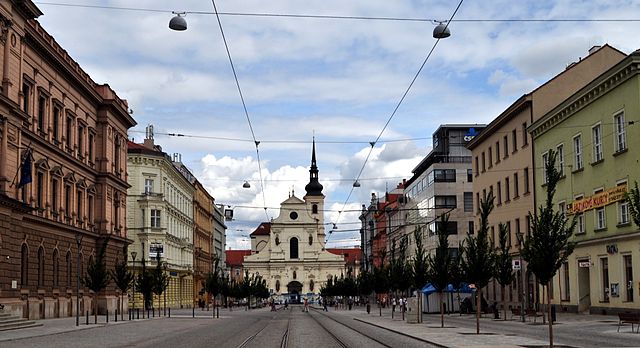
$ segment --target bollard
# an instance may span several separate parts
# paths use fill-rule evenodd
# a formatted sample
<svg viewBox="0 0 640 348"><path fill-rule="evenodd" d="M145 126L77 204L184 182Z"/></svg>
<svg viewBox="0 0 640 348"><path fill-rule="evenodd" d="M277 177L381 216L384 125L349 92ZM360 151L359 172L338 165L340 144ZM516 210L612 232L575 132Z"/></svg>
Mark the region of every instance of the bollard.
<svg viewBox="0 0 640 348"><path fill-rule="evenodd" d="M139 316L140 312L140 309L138 308L136 309L137 313L137 319L140 319L140 314Z"/></svg>
<svg viewBox="0 0 640 348"><path fill-rule="evenodd" d="M146 318L149 319L150 318L149 313L150 315L149 309L147 309Z"/></svg>
<svg viewBox="0 0 640 348"><path fill-rule="evenodd" d="M106 323L109 323L109 312L110 311L106 310Z"/></svg>
<svg viewBox="0 0 640 348"><path fill-rule="evenodd" d="M192 307L192 318L195 318L195 307Z"/></svg>
<svg viewBox="0 0 640 348"><path fill-rule="evenodd" d="M89 323L89 313L90 312L86 311L86 325L90 324Z"/></svg>
<svg viewBox="0 0 640 348"><path fill-rule="evenodd" d="M118 320L118 309L116 309L115 312L115 322L119 321Z"/></svg>
<svg viewBox="0 0 640 348"><path fill-rule="evenodd" d="M155 317L155 308L156 307L152 308L152 315L154 319Z"/></svg>
<svg viewBox="0 0 640 348"><path fill-rule="evenodd" d="M169 306L168 311L168 315L170 319L171 316L171 309Z"/></svg>
<svg viewBox="0 0 640 348"><path fill-rule="evenodd" d="M216 307L216 318L219 318L219 307Z"/></svg>

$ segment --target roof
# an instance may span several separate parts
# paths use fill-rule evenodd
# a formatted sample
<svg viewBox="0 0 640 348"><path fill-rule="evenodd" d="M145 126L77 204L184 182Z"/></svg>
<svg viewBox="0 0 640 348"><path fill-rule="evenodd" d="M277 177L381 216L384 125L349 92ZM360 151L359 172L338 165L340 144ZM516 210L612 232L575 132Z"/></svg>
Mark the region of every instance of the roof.
<svg viewBox="0 0 640 348"><path fill-rule="evenodd" d="M270 235L271 223L267 222L262 222L255 231L250 234L250 236L269 235Z"/></svg>
<svg viewBox="0 0 640 348"><path fill-rule="evenodd" d="M359 264L362 259L362 254L360 248L327 248L326 250L332 254L341 255L345 257L345 263L348 265L355 265L357 261Z"/></svg>
<svg viewBox="0 0 640 348"><path fill-rule="evenodd" d="M251 254L251 250L247 249L248 250L225 250L226 260L227 267L228 266L242 266L242 265L244 261L244 256L252 255Z"/></svg>

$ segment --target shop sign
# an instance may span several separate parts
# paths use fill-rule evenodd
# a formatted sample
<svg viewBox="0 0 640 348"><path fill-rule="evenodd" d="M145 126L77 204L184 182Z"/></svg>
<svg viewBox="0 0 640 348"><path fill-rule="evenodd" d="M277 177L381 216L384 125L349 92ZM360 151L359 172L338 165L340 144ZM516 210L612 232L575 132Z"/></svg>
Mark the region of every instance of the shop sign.
<svg viewBox="0 0 640 348"><path fill-rule="evenodd" d="M579 261L578 264L579 267L582 268L589 268L591 266L591 262L589 261Z"/></svg>
<svg viewBox="0 0 640 348"><path fill-rule="evenodd" d="M627 186L626 184L620 185L606 191L601 192L592 196L574 201L567 206L567 215L575 214L605 206L624 199L627 191Z"/></svg>
<svg viewBox="0 0 640 348"><path fill-rule="evenodd" d="M157 258L158 256L158 252L160 257L164 257L164 246L163 244L159 244L153 243L149 245L149 257L152 258Z"/></svg>

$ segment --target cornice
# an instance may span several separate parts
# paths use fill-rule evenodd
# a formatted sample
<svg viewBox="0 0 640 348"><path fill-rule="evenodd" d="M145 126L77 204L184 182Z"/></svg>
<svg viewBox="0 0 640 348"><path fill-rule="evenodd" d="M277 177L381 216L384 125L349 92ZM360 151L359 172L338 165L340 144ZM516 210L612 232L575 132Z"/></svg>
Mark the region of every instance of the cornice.
<svg viewBox="0 0 640 348"><path fill-rule="evenodd" d="M534 139L545 133L560 123L569 118L612 90L638 74L640 70L640 52L636 51L613 68L608 71L591 82L586 86L574 94L529 127L529 131Z"/></svg>

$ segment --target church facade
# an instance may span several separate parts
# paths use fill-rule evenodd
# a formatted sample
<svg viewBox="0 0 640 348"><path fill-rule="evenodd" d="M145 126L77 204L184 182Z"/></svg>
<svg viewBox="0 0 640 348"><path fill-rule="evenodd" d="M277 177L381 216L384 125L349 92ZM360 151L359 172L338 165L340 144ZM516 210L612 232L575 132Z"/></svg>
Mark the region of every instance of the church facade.
<svg viewBox="0 0 640 348"><path fill-rule="evenodd" d="M295 196L293 192L280 205L279 216L263 223L251 234L251 254L244 257L243 268L251 274L259 274L267 281L267 285L274 299L284 301L285 299L293 303L300 302L303 298L316 299L321 288L331 276L339 276L344 273L345 263L344 256L331 253L325 249L324 214L324 196L322 192L323 186L319 183L314 141L310 173L310 182L305 186L306 194L302 199Z"/></svg>

